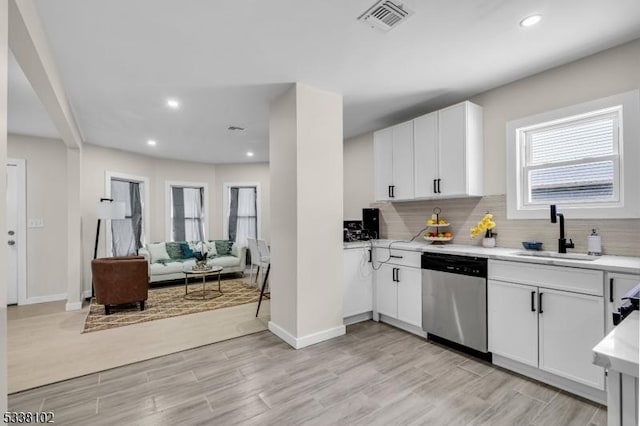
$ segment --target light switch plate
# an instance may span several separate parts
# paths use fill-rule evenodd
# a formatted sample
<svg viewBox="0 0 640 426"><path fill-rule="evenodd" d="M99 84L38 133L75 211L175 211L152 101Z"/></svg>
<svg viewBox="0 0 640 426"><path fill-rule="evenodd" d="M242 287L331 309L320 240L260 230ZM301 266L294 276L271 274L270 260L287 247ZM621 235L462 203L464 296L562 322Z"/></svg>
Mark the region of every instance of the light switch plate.
<svg viewBox="0 0 640 426"><path fill-rule="evenodd" d="M40 218L31 218L29 219L28 220L28 225L27 223L28 228L43 228L44 226L44 220Z"/></svg>

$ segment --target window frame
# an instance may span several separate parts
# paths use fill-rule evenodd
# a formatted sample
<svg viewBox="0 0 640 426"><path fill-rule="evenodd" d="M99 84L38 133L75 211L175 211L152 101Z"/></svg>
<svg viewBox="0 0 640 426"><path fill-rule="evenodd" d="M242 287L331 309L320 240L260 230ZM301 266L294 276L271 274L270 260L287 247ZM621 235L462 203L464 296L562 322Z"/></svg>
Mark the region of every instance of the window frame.
<svg viewBox="0 0 640 426"><path fill-rule="evenodd" d="M548 218L548 204L536 204L526 202L527 177L526 173L529 167L526 162L527 144L523 139L527 131L541 127L550 128L573 120L597 116L607 111L614 112L617 108L621 109L618 119L617 139L617 168L614 159L614 192L617 192L617 201L594 201L582 203L555 202L566 214L567 218L589 219L640 218L640 193L634 191L633 182L640 181L640 173L634 164L640 164L640 90L636 90L546 112L508 122L506 126L506 147L507 219L539 219Z"/></svg>
<svg viewBox="0 0 640 426"><path fill-rule="evenodd" d="M105 171L105 198L111 198L111 183L112 179L142 183L144 188L143 205L142 207L143 211L143 238L144 236L143 246L150 243L150 229L151 225L150 220L150 191L149 178L142 176L138 176L119 172ZM107 255L112 256L113 250L112 232L109 219L106 225L106 243L105 247Z"/></svg>
<svg viewBox="0 0 640 426"><path fill-rule="evenodd" d="M172 187L189 188L203 188L204 227L204 235L205 241L210 234L209 229L210 219L210 208L209 201L208 184L204 182L174 181L165 181L165 235L166 241L173 241L172 228L173 230L172 221Z"/></svg>
<svg viewBox="0 0 640 426"><path fill-rule="evenodd" d="M231 183L224 183L223 188L223 239L228 240L229 238L229 232L228 227L229 223L230 191L231 187L256 187L256 227L257 239L262 239L262 226L261 221L262 217L261 210L261 190L259 182L233 182Z"/></svg>

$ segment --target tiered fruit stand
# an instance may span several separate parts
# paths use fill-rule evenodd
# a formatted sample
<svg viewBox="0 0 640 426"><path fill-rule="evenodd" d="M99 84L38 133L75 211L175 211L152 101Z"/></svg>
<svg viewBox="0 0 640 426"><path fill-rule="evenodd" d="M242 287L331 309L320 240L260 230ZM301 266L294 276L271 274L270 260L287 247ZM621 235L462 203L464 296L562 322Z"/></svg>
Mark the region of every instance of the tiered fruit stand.
<svg viewBox="0 0 640 426"><path fill-rule="evenodd" d="M440 228L446 228L451 225L445 220L440 218L441 209L437 207L433 211L434 213L431 218L432 219L427 220L427 231L423 237L425 240L430 241L434 244L443 244L452 240L454 236L449 232L445 233L441 232ZM431 231L435 228L435 232ZM449 236L445 236L446 233Z"/></svg>

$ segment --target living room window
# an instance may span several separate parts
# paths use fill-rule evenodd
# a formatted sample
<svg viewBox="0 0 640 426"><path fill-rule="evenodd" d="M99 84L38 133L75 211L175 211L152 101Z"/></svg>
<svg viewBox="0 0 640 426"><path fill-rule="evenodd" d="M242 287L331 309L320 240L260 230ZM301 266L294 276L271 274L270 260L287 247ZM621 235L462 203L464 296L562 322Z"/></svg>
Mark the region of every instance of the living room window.
<svg viewBox="0 0 640 426"><path fill-rule="evenodd" d="M111 177L110 182L110 197L115 201L123 202L125 206L125 219L111 220L111 252L113 256L128 256L137 254L138 249L142 247L145 241L144 201L144 195L145 187L144 182L122 178Z"/></svg>
<svg viewBox="0 0 640 426"><path fill-rule="evenodd" d="M508 157L507 202L508 218L535 218L548 216L548 205L557 204L574 218L638 217L640 204L637 195L632 193L631 183L637 181L638 173L631 170L633 164L637 162L640 149L632 142L638 140L638 91L586 103L507 123L507 153Z"/></svg>
<svg viewBox="0 0 640 426"><path fill-rule="evenodd" d="M258 238L259 220L259 185L255 184L225 184L224 188L226 197L225 228L225 238L245 246L247 245L247 238Z"/></svg>
<svg viewBox="0 0 640 426"><path fill-rule="evenodd" d="M206 239L206 234L207 222L206 218L207 202L208 197L206 184L202 183L172 182L167 182L167 198L169 201L169 224L167 228L170 230L169 241L202 241Z"/></svg>

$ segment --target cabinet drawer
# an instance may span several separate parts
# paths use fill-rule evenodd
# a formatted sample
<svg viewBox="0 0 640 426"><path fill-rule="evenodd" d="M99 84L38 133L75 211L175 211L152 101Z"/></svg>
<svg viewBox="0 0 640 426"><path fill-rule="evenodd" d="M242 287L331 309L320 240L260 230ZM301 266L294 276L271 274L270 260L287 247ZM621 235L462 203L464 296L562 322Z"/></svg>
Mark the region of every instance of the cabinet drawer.
<svg viewBox="0 0 640 426"><path fill-rule="evenodd" d="M594 295L603 296L603 282L604 276L602 271L568 267L495 260L489 260L488 273L489 279L523 284Z"/></svg>
<svg viewBox="0 0 640 426"><path fill-rule="evenodd" d="M421 252L395 249L381 248L375 248L375 258L376 262L383 262L389 264L419 268L421 267Z"/></svg>

